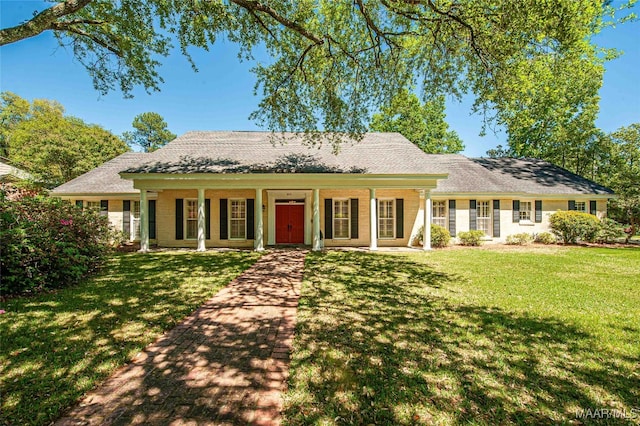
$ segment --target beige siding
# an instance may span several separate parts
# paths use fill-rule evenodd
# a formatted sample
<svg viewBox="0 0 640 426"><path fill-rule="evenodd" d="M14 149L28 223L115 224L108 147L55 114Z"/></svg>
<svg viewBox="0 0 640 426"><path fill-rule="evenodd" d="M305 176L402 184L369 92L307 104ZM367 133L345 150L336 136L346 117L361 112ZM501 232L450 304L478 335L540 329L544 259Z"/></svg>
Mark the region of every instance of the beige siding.
<svg viewBox="0 0 640 426"><path fill-rule="evenodd" d="M358 199L359 212L358 223L359 230L357 239L325 239L324 243L326 247L355 246L369 246L370 240L370 205L369 190L320 190L320 196L321 210L320 208L321 224L320 228L325 236L325 200L329 198L334 199L339 198ZM383 239L378 239L378 245L382 247L389 246L407 246L410 240L414 224L419 208L419 193L414 190L376 190L376 198L380 199L387 198L399 199L400 198L404 200L403 228L404 228L403 238Z"/></svg>
<svg viewBox="0 0 640 426"><path fill-rule="evenodd" d="M569 199L542 199L542 223L535 223L535 198L519 198L520 201L530 201L532 205L532 221L528 223L519 222L514 223L512 219L512 198L500 199L500 237L488 237L487 242L504 242L507 236L523 232L533 234L549 231L549 218L555 211L567 209ZM176 198L189 199L197 199L197 189L191 190L172 190L160 191L157 196L156 211L157 240L151 243L156 242L161 247L185 247L196 248L197 240L175 240L175 202ZM369 246L370 231L369 190L336 190L320 190L320 230L326 235L324 227L325 208L324 203L327 198L359 199L358 239L328 239L324 241L325 247L339 247L343 246L364 247ZM405 246L412 242L423 222L423 201L416 190L376 190L377 199L390 198L404 200L404 238L378 239L378 246ZM207 190L204 197L211 200L211 238L206 240L206 247L253 248L254 240L220 240L220 199L240 198L255 199L255 190ZM84 202L108 199L109 204L108 217L111 225L118 230L123 230L123 200L128 199L132 201L140 198L122 197L80 197ZM456 235L469 229L469 198L434 197L433 201L444 199L448 215L448 200L456 199ZM264 245L267 246L269 225L268 195L266 189L263 193L263 204L265 208L258 207L258 211L262 211L264 228ZM606 216L607 200L597 200L597 216L601 218ZM74 203L79 198L69 197L60 197ZM308 217L304 225L311 228L311 221ZM495 198L476 198L476 200L491 200ZM309 214L310 208L305 214Z"/></svg>
<svg viewBox="0 0 640 426"><path fill-rule="evenodd" d="M500 199L500 237L488 236L485 242L505 242L508 235L523 233L535 234L550 231L550 216L558 210L567 210L569 199L542 199L542 223L535 223L535 198L517 198L521 201L530 201L532 204L532 222L513 222L513 199ZM461 232L469 230L469 210L470 200L462 198L448 198L437 197L432 200L441 200L446 202L446 217L448 218L449 211L448 202L451 199L456 199L456 236ZM413 226L412 235L416 235L417 231L423 224L423 200L421 200ZM601 218L606 216L607 200L596 200L597 216ZM476 198L477 201L489 200L493 209L492 203L495 198L490 199L486 198ZM492 211L492 221L494 212ZM454 243L458 241L456 237Z"/></svg>
<svg viewBox="0 0 640 426"><path fill-rule="evenodd" d="M176 229L175 214L175 199L197 199L197 190L193 190L171 190L163 191L158 194L157 209L157 227L158 245L164 247L188 247L193 248L197 247L197 240L191 239L175 240ZM254 244L253 240L221 240L219 219L220 215L220 199L238 198L255 199L255 190L236 190L232 191L220 190L205 190L205 198L211 200L211 238L206 240L206 247L213 247L252 248Z"/></svg>

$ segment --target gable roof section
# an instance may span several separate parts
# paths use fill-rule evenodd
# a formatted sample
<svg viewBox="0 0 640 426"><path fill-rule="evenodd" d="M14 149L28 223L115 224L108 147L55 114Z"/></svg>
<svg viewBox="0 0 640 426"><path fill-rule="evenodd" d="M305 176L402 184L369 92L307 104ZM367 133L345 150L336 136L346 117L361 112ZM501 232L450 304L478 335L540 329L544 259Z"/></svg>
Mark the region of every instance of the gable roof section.
<svg viewBox="0 0 640 426"><path fill-rule="evenodd" d="M612 195L613 191L543 160L533 159L495 158L468 158L461 155L429 155L433 160L438 162L449 175L448 179L439 181L436 189L431 192L435 194L472 194L476 193L489 194L495 193L500 194L564 195Z"/></svg>
<svg viewBox="0 0 640 426"><path fill-rule="evenodd" d="M145 153L136 153L128 152L121 155L82 175L77 177L72 180L61 185L52 190L52 195L93 194L121 194L140 193L133 186L133 181L122 179L118 173L124 169L135 165L149 155Z"/></svg>
<svg viewBox="0 0 640 426"><path fill-rule="evenodd" d="M430 161L420 149L398 133L367 133L360 142L345 142L340 145L338 155L334 154L330 140L326 137L321 144L314 146L306 145L303 137L294 133L276 134L269 132L243 132L195 131L184 134L157 151L150 153L146 160L138 166L123 171L127 173L160 173L164 174L219 173L348 173L371 174L439 174L443 172L438 162Z"/></svg>
<svg viewBox="0 0 640 426"><path fill-rule="evenodd" d="M589 194L606 195L613 195L613 191L605 187L571 172L563 168L542 160L536 159L495 158L477 158L468 160L488 171L500 184L504 188L504 192L508 192L506 188L512 188L519 192L533 194L540 194L557 195L561 194L574 195L585 195Z"/></svg>
<svg viewBox="0 0 640 426"><path fill-rule="evenodd" d="M26 171L12 165L0 158L0 181L19 180L27 180L34 179L32 175Z"/></svg>

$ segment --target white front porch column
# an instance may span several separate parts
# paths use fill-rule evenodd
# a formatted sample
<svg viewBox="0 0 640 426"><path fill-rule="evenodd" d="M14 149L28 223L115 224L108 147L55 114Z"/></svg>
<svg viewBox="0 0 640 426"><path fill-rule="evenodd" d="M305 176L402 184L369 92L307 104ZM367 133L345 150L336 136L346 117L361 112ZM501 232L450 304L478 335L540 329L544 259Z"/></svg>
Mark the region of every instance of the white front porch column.
<svg viewBox="0 0 640 426"><path fill-rule="evenodd" d="M263 192L262 188L256 188L255 207L255 234L254 247L256 251L264 251L264 235L263 212L262 208L263 204Z"/></svg>
<svg viewBox="0 0 640 426"><path fill-rule="evenodd" d="M432 206L432 202L429 190L424 190L424 216L423 239L423 250L427 251L431 250L431 226Z"/></svg>
<svg viewBox="0 0 640 426"><path fill-rule="evenodd" d="M313 216L312 220L313 226L313 232L312 239L313 237L313 242L312 251L320 251L322 248L321 244L320 231L320 208L319 193L319 189L313 189L313 203L312 207L313 211Z"/></svg>
<svg viewBox="0 0 640 426"><path fill-rule="evenodd" d="M142 189L140 193L140 219L139 223L140 229L140 248L139 252L144 253L148 252L149 248L149 220L148 211L147 190Z"/></svg>
<svg viewBox="0 0 640 426"><path fill-rule="evenodd" d="M369 250L373 251L377 250L377 222L376 189L372 188L370 190L370 243Z"/></svg>
<svg viewBox="0 0 640 426"><path fill-rule="evenodd" d="M205 190L202 188L198 188L198 206L197 227L198 225L197 234L197 251L201 252L206 250L205 241L206 236L205 213Z"/></svg>

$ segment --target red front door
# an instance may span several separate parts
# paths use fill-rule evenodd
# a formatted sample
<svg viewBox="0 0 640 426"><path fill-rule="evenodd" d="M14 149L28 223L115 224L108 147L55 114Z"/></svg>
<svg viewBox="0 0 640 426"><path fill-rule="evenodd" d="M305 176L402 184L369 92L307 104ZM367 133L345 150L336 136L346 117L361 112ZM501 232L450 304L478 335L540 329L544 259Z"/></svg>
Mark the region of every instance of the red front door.
<svg viewBox="0 0 640 426"><path fill-rule="evenodd" d="M282 205L276 205L276 244L304 244L304 204L284 204Z"/></svg>

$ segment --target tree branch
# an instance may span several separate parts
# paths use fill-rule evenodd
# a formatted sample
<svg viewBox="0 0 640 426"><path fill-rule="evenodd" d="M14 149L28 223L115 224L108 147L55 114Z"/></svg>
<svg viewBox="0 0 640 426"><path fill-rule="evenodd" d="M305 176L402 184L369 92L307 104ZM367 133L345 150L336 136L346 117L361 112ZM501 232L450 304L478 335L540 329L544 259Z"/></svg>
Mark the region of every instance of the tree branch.
<svg viewBox="0 0 640 426"><path fill-rule="evenodd" d="M64 27L65 31L87 38L99 45L110 52L119 57L123 57L124 55L122 51L110 45L96 37L77 28L71 27ZM55 28L55 23L53 30L57 30L59 28Z"/></svg>
<svg viewBox="0 0 640 426"><path fill-rule="evenodd" d="M284 26L294 31L318 45L323 44L324 43L324 39L311 32L298 23L290 20L280 14L272 8L257 1L245 0L230 0L235 4L249 11L259 11L267 14Z"/></svg>
<svg viewBox="0 0 640 426"><path fill-rule="evenodd" d="M65 0L64 2L58 3L43 11L36 15L32 19L21 24L13 27L0 30L0 46L8 44L28 38L33 37L47 30L53 29L52 27L56 22L57 19L74 13L88 5L93 0Z"/></svg>
<svg viewBox="0 0 640 426"><path fill-rule="evenodd" d="M428 0L427 3L430 9L432 9L435 13L449 18L458 23L468 30L469 34L469 42L472 48L478 57L485 67L486 70L490 70L492 68L486 60L482 51L478 46L476 42L476 37L475 32L472 26L466 22L462 20L462 18L450 12L451 11L446 12L439 10L433 2L432 0Z"/></svg>

